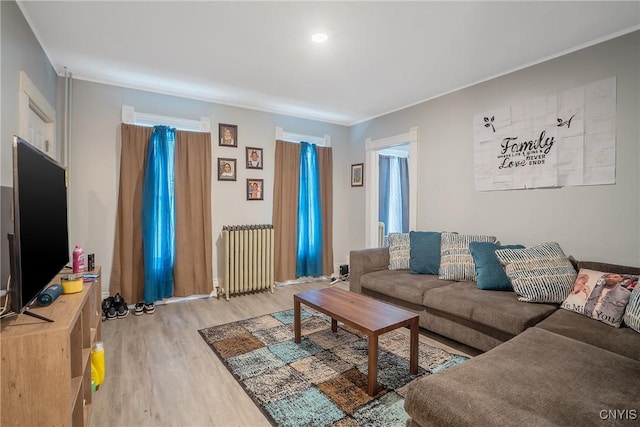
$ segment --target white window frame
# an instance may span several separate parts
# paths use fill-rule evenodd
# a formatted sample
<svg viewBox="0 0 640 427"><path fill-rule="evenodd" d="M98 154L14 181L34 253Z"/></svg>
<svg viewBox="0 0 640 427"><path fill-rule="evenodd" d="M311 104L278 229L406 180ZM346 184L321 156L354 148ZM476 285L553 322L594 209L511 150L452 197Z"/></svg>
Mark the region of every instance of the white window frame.
<svg viewBox="0 0 640 427"><path fill-rule="evenodd" d="M286 131L280 127L275 127L275 139L290 142L296 143L305 142L316 144L318 146L331 147L331 136L327 134L321 137L317 136L307 135L290 132Z"/></svg>
<svg viewBox="0 0 640 427"><path fill-rule="evenodd" d="M24 71L19 71L19 78L18 109L19 131L19 135L24 138L28 138L29 132L29 110L33 111L43 122L45 125L44 146L38 147L52 158L57 159L56 146L56 121L56 112L52 105L47 101L46 97L42 94ZM28 141L32 144L36 141Z"/></svg>
<svg viewBox="0 0 640 427"><path fill-rule="evenodd" d="M196 120L166 116L137 112L133 106L122 105L122 123L138 125L141 126L152 127L156 125L166 125L175 128L179 130L199 132L211 132L210 118L202 116L200 120Z"/></svg>

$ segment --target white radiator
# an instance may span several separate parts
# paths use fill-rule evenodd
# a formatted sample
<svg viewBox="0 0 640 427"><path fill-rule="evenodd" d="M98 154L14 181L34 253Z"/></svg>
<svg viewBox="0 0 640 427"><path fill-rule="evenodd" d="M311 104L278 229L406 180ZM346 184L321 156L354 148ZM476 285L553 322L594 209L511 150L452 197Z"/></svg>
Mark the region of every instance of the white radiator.
<svg viewBox="0 0 640 427"><path fill-rule="evenodd" d="M384 222L379 222L378 225L378 247L385 247L385 227Z"/></svg>
<svg viewBox="0 0 640 427"><path fill-rule="evenodd" d="M274 251L273 226L269 224L254 225L224 226L222 233L224 252L224 276L222 293L227 300L232 296L269 290L274 293Z"/></svg>

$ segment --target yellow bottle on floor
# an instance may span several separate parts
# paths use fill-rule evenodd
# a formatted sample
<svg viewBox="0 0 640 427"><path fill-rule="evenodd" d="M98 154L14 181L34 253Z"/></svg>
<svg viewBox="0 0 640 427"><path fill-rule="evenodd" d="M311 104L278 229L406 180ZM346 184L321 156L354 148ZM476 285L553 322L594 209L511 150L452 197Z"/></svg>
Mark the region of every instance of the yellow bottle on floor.
<svg viewBox="0 0 640 427"><path fill-rule="evenodd" d="M104 382L105 374L105 366L104 347L102 342L96 342L93 346L91 353L91 364L94 369L95 367L96 375L96 384L100 385Z"/></svg>

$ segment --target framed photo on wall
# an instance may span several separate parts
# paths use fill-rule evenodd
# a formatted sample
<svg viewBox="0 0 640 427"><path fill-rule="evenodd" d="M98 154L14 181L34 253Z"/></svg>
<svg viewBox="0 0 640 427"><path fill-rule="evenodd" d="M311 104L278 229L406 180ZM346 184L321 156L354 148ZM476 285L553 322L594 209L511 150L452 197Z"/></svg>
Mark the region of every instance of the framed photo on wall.
<svg viewBox="0 0 640 427"><path fill-rule="evenodd" d="M363 170L364 166L362 162L357 164L352 164L351 167L351 186L354 187L363 186Z"/></svg>
<svg viewBox="0 0 640 427"><path fill-rule="evenodd" d="M246 179L247 185L247 200L263 200L263 179Z"/></svg>
<svg viewBox="0 0 640 427"><path fill-rule="evenodd" d="M237 133L238 129L237 125L223 124L219 122L219 146L237 147Z"/></svg>
<svg viewBox="0 0 640 427"><path fill-rule="evenodd" d="M252 147L246 147L246 165L247 169L263 169L263 152L262 148Z"/></svg>
<svg viewBox="0 0 640 427"><path fill-rule="evenodd" d="M218 158L218 181L236 181L236 159L226 158Z"/></svg>

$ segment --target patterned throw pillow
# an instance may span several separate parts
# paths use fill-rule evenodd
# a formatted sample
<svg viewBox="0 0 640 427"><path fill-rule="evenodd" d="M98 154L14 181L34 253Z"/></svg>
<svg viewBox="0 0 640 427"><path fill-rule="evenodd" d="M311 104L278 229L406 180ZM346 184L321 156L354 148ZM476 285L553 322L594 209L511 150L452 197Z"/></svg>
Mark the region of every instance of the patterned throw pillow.
<svg viewBox="0 0 640 427"><path fill-rule="evenodd" d="M615 327L620 327L624 317L626 308L633 290L637 286L638 276L609 273L586 269L580 269L572 290L561 306L562 308L580 313Z"/></svg>
<svg viewBox="0 0 640 427"><path fill-rule="evenodd" d="M389 270L410 269L410 238L409 233L389 233L389 260L390 258Z"/></svg>
<svg viewBox="0 0 640 427"><path fill-rule="evenodd" d="M443 232L441 235L441 256L439 274L439 278L445 280L451 280L464 281L468 280L472 281L476 279L476 274L475 265L469 249L469 242L496 242L496 237L483 235L471 235Z"/></svg>
<svg viewBox="0 0 640 427"><path fill-rule="evenodd" d="M515 291L519 296L518 300L525 302L560 303L564 301L571 291L576 278L576 272L571 263L557 243L552 242L541 244L523 249L504 249L496 250L496 256L505 268L505 272L509 278Z"/></svg>
<svg viewBox="0 0 640 427"><path fill-rule="evenodd" d="M632 293L624 315L624 323L631 328L640 333L640 286L636 286Z"/></svg>

